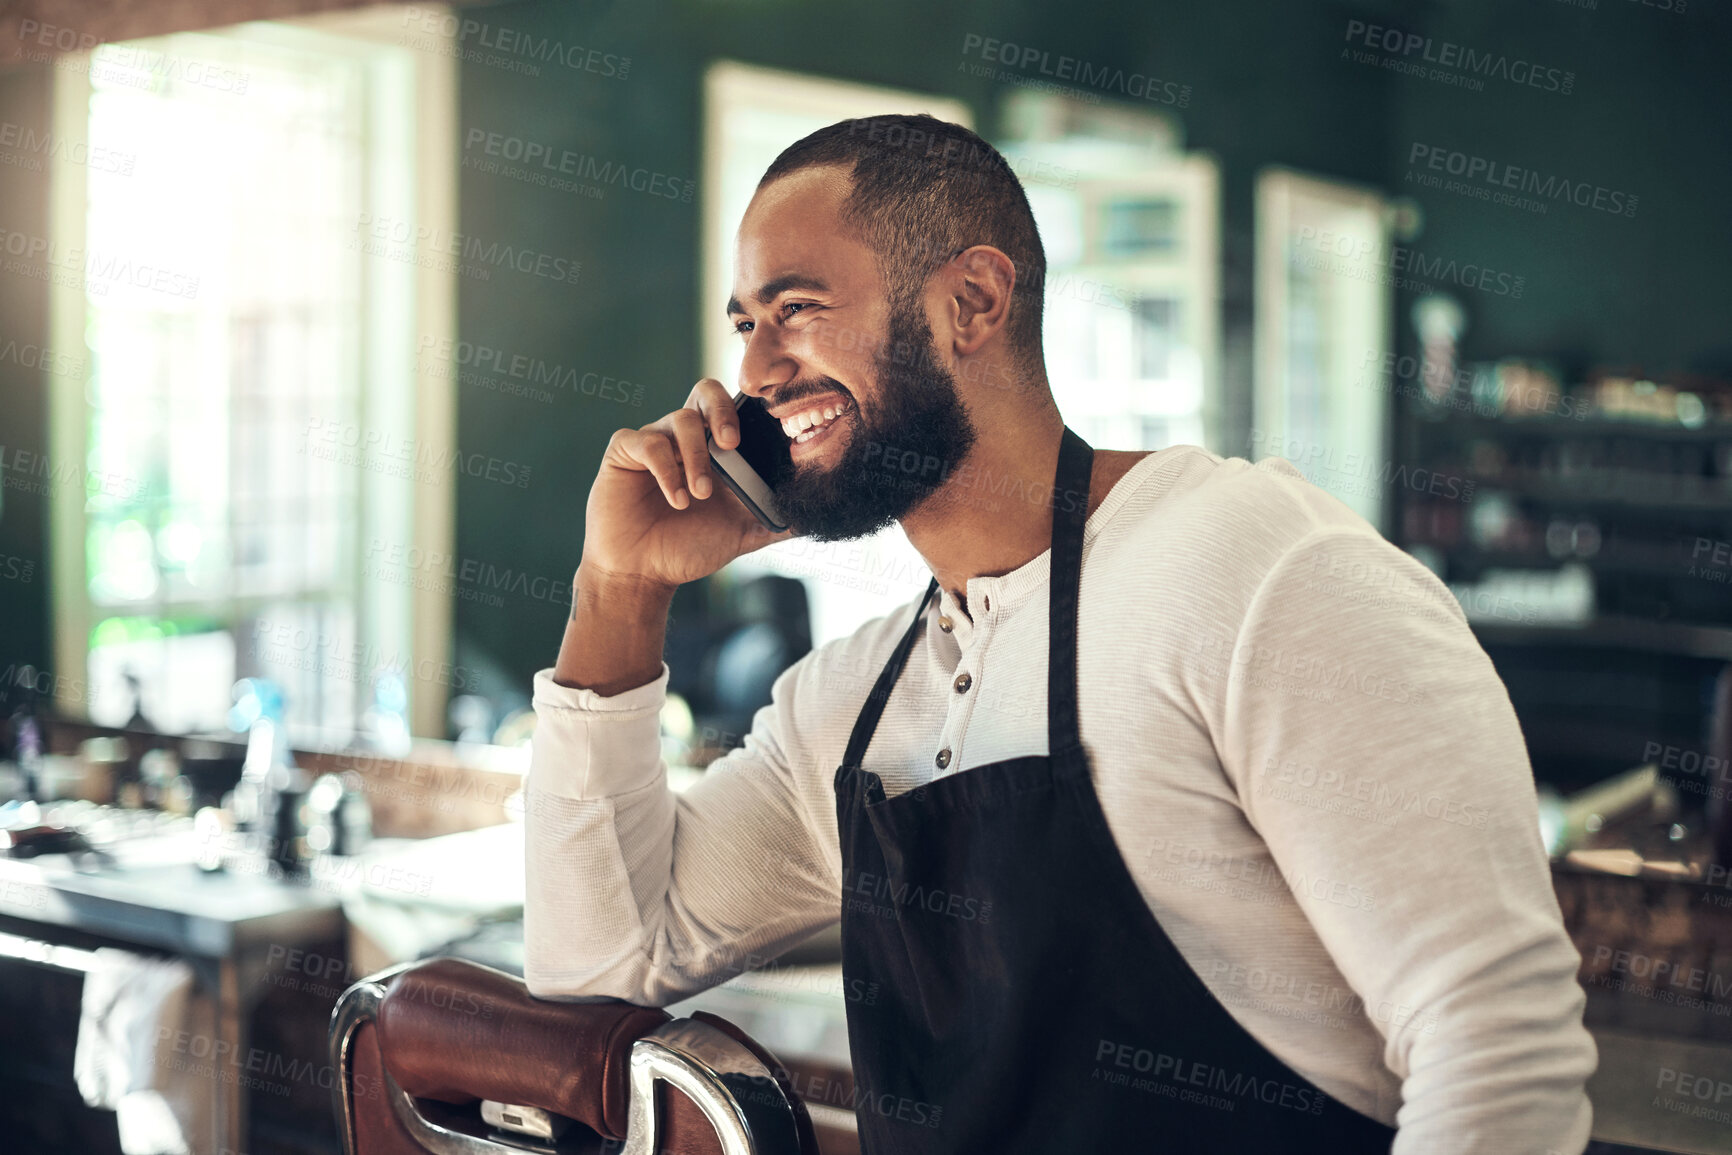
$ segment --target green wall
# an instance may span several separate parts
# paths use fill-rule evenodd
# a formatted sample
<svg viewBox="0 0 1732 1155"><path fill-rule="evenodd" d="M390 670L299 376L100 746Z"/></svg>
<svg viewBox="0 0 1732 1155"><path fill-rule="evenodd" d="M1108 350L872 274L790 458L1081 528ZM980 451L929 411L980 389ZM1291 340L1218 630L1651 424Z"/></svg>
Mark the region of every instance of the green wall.
<svg viewBox="0 0 1732 1155"><path fill-rule="evenodd" d="M1193 92L1184 115L1189 144L1217 154L1223 179L1223 329L1230 419L1248 428L1251 182L1258 167L1277 162L1374 184L1386 170L1389 82L1383 72L1335 64L1344 24L1367 6L1232 2L1206 5L923 4L815 5L774 1L757 3L507 4L471 12L482 23L632 58L625 81L569 69L526 76L484 63L465 63L461 76L462 124L691 179L701 176L701 75L717 58L946 95L968 102L986 136L994 134L1000 88L958 69L971 32L1187 84ZM463 282L458 331L469 342L605 372L645 385L641 410L568 394L545 406L460 388L459 427L462 447L531 463L533 483L527 492L465 479L458 491L459 554L567 576L580 557L583 503L607 439L616 427L643 425L683 402L698 372L698 323L721 323L719 303L696 301L700 193L690 205L612 190L599 202L466 169L460 193L462 230L555 253L579 253L586 264L578 284L519 292L497 284ZM501 606L458 604L458 661L493 670L519 693L558 650L563 609L520 599Z"/></svg>
<svg viewBox="0 0 1732 1155"><path fill-rule="evenodd" d="M1469 309L1468 357L1556 352L1575 365L1628 364L1654 371L1732 369L1731 247L1725 191L1732 183L1732 82L1723 60L1732 25L1724 6L1691 0L1683 13L1634 0L1598 0L1594 9L1548 0L1402 4L1232 0L1203 4L810 4L773 0L583 4L545 1L465 9L471 21L632 59L624 80L548 62L533 76L487 63L485 47L460 66L460 134L477 128L695 182L700 176L702 70L717 58L942 94L968 101L987 136L995 133L1000 86L958 70L971 32L1189 84L1184 124L1189 146L1214 152L1222 169L1222 364L1229 438L1248 427L1252 180L1260 166L1277 163L1415 194L1426 219L1417 247L1508 267L1527 281L1520 302L1461 294ZM584 264L574 284L495 267L489 279L459 278L459 336L472 346L643 386L640 407L555 388L551 405L468 384L458 386L460 447L531 470L527 487L459 476L458 555L558 586L568 580L581 552L583 501L612 429L643 424L682 402L698 370L698 323L720 323L716 303L696 300L699 194L688 204L613 187L598 201L465 168L461 176L460 230L468 237ZM1395 25L1575 71L1569 97L1493 86L1478 94L1341 59L1348 20ZM1635 218L1561 209L1542 217L1404 184L1412 142L1430 142L1640 195ZM456 603L457 662L486 672L484 690L524 699L531 673L553 659L566 609L545 596L506 594L503 605ZM37 560L31 582L0 581L0 668L16 660L49 665L46 502L7 490L0 512L0 554ZM0 360L0 444L46 451L46 389L38 372ZM44 342L48 308L43 285L27 278L0 276L0 341ZM30 233L46 231L45 177L0 165L0 226ZM36 65L0 73L0 120L46 128L49 71ZM1403 299L1397 335L1411 346Z"/></svg>

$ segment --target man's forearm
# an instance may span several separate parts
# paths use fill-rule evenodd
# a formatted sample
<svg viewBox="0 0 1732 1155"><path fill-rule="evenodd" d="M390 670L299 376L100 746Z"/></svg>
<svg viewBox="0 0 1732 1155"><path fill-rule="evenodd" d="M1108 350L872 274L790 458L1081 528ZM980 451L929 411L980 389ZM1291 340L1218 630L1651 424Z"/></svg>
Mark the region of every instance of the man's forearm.
<svg viewBox="0 0 1732 1155"><path fill-rule="evenodd" d="M572 608L553 673L554 681L561 685L589 689L602 696L611 696L653 681L660 673L665 641L666 621L675 589L657 583L590 572L580 565L573 582Z"/></svg>
<svg viewBox="0 0 1732 1155"><path fill-rule="evenodd" d="M533 700L537 719L525 789L525 981L536 998L614 998L659 1007L738 974L744 959L776 956L838 916L832 827L822 820L834 807L813 801L829 780L821 769L798 777L794 767L823 766L800 742L795 684L806 670L808 696L814 692L808 664L798 663L778 677L769 710L759 711L750 738L727 754L728 773L710 774L678 796L669 788L658 729L668 673L660 658L670 592L598 581L582 571L573 585L575 608L557 668L537 672ZM826 712L819 699L806 712Z"/></svg>

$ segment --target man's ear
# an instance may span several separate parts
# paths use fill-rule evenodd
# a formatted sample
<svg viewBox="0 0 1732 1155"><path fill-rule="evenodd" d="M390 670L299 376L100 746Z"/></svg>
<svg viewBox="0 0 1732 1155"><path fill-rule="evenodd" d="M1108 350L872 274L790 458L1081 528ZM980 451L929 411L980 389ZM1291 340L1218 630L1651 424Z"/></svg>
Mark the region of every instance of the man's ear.
<svg viewBox="0 0 1732 1155"><path fill-rule="evenodd" d="M952 347L959 357L975 354L1005 327L1011 306L1016 274L1014 263L999 249L987 245L976 245L966 250L946 265L941 274Z"/></svg>

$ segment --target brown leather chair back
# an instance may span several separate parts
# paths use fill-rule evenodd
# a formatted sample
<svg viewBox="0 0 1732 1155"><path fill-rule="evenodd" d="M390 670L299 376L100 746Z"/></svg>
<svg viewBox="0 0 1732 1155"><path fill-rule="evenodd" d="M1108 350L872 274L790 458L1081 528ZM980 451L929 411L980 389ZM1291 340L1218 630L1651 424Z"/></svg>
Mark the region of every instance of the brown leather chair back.
<svg viewBox="0 0 1732 1155"><path fill-rule="evenodd" d="M677 1021L661 1010L618 1002L568 1003L534 999L515 976L461 960L441 959L388 969L353 985L333 1011L330 1033L334 1104L347 1155L509 1155L526 1150L562 1155L604 1151L643 1155L815 1155L819 1150L808 1115L773 1056L732 1025L707 1014Z"/></svg>

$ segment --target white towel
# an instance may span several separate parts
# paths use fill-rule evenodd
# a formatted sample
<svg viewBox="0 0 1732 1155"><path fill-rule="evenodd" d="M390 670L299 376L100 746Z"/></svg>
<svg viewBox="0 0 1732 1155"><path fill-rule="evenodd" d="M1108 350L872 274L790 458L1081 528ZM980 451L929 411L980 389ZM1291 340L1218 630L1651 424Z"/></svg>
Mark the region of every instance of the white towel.
<svg viewBox="0 0 1732 1155"><path fill-rule="evenodd" d="M120 1144L126 1155L193 1155L211 1150L215 1133L213 1113L221 1070L211 1060L215 1011L209 1000L194 993L194 972L182 960L149 958L110 948L98 949L85 979L74 1067L75 1080L87 1105L116 1110Z"/></svg>

